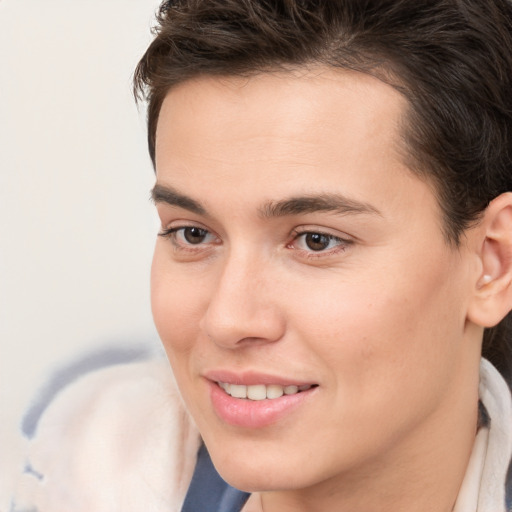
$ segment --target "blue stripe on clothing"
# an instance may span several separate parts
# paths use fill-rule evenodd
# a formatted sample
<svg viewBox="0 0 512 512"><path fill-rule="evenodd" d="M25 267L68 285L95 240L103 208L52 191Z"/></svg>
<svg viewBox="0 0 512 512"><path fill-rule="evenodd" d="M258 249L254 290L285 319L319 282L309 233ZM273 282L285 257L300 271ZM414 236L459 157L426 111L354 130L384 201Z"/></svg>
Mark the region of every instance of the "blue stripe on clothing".
<svg viewBox="0 0 512 512"><path fill-rule="evenodd" d="M236 489L231 486L224 481L217 472L212 462L206 447L202 444L198 452L197 461L193 476L181 512L239 512L247 500L250 494Z"/></svg>

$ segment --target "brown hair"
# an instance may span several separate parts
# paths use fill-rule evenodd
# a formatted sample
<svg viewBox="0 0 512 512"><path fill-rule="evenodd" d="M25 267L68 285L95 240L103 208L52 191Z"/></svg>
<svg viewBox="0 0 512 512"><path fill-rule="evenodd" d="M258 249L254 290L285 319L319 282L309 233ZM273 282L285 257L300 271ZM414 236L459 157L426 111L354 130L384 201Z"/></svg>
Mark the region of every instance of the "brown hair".
<svg viewBox="0 0 512 512"><path fill-rule="evenodd" d="M176 0L164 2L159 9L154 39L136 69L134 81L135 94L148 100L148 140L150 156L155 162L155 136L160 108L169 89L180 82L202 75L247 75L316 64L370 73L391 84L406 96L410 105L404 137L411 160L411 169L434 184L444 218L444 230L448 242L457 245L464 230L478 219L491 200L501 193L512 190L512 4L507 0ZM483 354L512 382L512 317L510 313L499 325L484 332Z"/></svg>

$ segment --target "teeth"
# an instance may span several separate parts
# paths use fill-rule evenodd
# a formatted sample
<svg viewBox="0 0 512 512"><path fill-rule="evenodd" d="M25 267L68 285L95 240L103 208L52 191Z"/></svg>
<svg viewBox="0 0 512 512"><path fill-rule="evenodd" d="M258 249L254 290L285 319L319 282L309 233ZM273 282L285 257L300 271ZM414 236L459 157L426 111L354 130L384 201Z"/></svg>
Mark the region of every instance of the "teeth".
<svg viewBox="0 0 512 512"><path fill-rule="evenodd" d="M247 398L247 395L248 391L247 386L243 385L230 384L230 389L231 390L227 391L232 397L239 398Z"/></svg>
<svg viewBox="0 0 512 512"><path fill-rule="evenodd" d="M266 393L266 386L264 385L252 385L250 386L242 386L247 388L247 398L251 399L252 400L263 400L267 398Z"/></svg>
<svg viewBox="0 0 512 512"><path fill-rule="evenodd" d="M218 382L218 385L228 394L235 398L245 399L246 398L257 401L267 399L274 399L279 398L284 395L290 395L310 389L313 385L303 385L299 386L293 385L283 386L274 384L270 385L247 385L231 384L223 382Z"/></svg>
<svg viewBox="0 0 512 512"><path fill-rule="evenodd" d="M219 382L220 387L225 390L229 395L230 392L230 384L222 382Z"/></svg>
<svg viewBox="0 0 512 512"><path fill-rule="evenodd" d="M276 385L268 385L270 386L266 386L266 398L271 399L279 398L279 397L283 396L284 392L284 390L282 386Z"/></svg>
<svg viewBox="0 0 512 512"><path fill-rule="evenodd" d="M284 388L284 394L289 395L297 393L299 388L297 386L293 385L289 385Z"/></svg>

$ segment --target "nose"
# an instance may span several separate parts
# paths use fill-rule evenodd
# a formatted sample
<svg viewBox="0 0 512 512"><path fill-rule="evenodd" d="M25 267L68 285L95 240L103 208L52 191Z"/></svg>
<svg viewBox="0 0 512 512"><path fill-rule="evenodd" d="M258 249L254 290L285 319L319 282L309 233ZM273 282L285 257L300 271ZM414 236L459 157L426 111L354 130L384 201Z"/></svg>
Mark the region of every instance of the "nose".
<svg viewBox="0 0 512 512"><path fill-rule="evenodd" d="M285 329L285 320L276 293L276 281L273 277L268 265L261 261L240 255L231 257L224 264L211 297L202 321L202 328L206 335L217 345L227 348L235 348L243 346L268 343L277 341L283 336Z"/></svg>

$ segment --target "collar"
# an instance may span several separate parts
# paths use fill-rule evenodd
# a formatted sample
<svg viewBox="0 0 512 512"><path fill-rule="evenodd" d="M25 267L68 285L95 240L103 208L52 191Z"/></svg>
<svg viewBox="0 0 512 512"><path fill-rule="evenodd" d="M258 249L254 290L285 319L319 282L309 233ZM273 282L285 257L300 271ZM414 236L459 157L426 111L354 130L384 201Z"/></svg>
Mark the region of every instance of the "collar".
<svg viewBox="0 0 512 512"><path fill-rule="evenodd" d="M480 366L480 377L479 394L481 406L480 424L468 465L453 512L506 512L505 484L509 465L512 455L512 401L510 391L503 378L490 362L482 358Z"/></svg>

